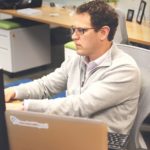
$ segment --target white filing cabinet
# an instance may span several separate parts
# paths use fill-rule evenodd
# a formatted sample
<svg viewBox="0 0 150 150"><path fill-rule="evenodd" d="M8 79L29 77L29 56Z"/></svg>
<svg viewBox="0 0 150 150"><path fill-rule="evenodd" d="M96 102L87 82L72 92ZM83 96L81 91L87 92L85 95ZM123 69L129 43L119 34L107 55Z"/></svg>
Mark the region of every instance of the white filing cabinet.
<svg viewBox="0 0 150 150"><path fill-rule="evenodd" d="M34 26L19 28L15 29L7 30L0 29L0 67L4 69L3 70L14 73L17 72L45 65L51 63L50 36L49 26L44 24L39 24Z"/></svg>

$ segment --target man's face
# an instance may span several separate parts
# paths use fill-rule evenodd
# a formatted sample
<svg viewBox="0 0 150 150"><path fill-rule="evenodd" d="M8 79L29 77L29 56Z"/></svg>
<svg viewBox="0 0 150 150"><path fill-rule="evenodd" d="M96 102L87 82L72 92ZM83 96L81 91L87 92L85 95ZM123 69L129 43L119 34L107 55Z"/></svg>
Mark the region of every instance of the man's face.
<svg viewBox="0 0 150 150"><path fill-rule="evenodd" d="M87 13L84 13L80 14L76 14L75 17L75 22L73 26L73 31L72 38L74 41L76 45L77 52L79 55L86 56L90 58L94 57L100 49L101 42L100 38L100 34L98 33L101 31L95 32L95 31L91 24L90 19L90 15Z"/></svg>

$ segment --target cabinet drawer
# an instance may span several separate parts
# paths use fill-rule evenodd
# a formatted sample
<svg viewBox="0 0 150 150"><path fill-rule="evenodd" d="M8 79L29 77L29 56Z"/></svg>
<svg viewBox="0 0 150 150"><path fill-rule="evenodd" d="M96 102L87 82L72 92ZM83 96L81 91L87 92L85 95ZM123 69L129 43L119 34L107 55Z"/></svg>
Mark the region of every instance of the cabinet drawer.
<svg viewBox="0 0 150 150"><path fill-rule="evenodd" d="M7 50L10 49L10 36L9 32L4 30L0 30L0 48Z"/></svg>
<svg viewBox="0 0 150 150"><path fill-rule="evenodd" d="M1 48L0 49L0 67L7 71L8 70L10 70L11 66L11 62L12 60L11 59L10 52L7 51Z"/></svg>

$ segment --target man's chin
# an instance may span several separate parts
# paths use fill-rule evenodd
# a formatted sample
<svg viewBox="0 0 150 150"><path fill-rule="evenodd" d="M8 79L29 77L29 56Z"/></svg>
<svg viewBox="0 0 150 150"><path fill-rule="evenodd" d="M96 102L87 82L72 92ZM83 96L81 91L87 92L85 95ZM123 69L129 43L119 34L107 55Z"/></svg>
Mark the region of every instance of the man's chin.
<svg viewBox="0 0 150 150"><path fill-rule="evenodd" d="M85 56L85 55L82 50L77 50L77 54L81 56Z"/></svg>

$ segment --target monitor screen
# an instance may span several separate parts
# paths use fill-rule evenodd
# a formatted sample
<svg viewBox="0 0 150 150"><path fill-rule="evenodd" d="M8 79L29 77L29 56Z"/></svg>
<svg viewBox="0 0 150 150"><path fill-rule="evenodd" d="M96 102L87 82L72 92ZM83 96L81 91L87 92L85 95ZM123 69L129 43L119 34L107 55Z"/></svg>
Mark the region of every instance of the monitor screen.
<svg viewBox="0 0 150 150"><path fill-rule="evenodd" d="M7 131L5 116L5 107L4 92L4 88L3 75L3 71L4 70L0 69L0 150L9 150L8 138Z"/></svg>
<svg viewBox="0 0 150 150"><path fill-rule="evenodd" d="M5 111L5 107L4 94L4 89L3 76L3 71L4 70L0 69L0 112L1 112Z"/></svg>

